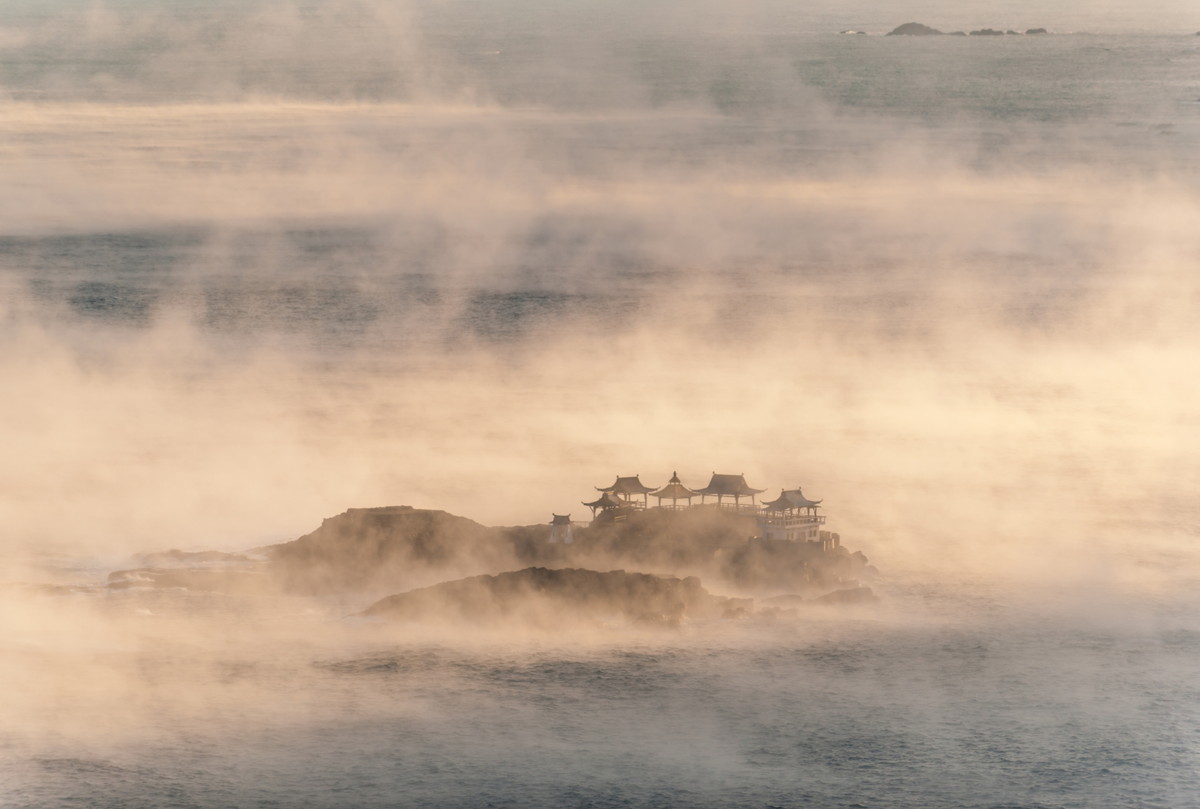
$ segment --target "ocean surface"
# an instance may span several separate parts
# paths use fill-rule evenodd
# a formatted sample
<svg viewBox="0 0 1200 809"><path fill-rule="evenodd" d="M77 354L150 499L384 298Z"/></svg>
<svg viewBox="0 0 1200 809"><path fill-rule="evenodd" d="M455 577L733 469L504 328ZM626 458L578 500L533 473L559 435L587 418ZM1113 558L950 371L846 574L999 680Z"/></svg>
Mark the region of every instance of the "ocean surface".
<svg viewBox="0 0 1200 809"><path fill-rule="evenodd" d="M6 641L5 669L28 675L11 694L3 747L5 806L685 806L1185 807L1197 805L1200 710L1194 672L1200 648L1196 599L1104 599L1092 605L1038 591L1011 602L984 588L967 593L933 585L882 584L883 606L862 611L810 613L798 621L697 623L663 634L619 626L566 638L540 635L413 637L291 609L247 622L238 609L182 593L109 595L105 610L140 612L141 627L115 616L106 628L125 643L91 638L53 649L71 630ZM186 611L191 630L168 637L151 623L183 620L170 611ZM201 610L216 611L229 627L197 629ZM77 595L45 608L77 612Z"/></svg>
<svg viewBox="0 0 1200 809"><path fill-rule="evenodd" d="M1184 4L1011 4L1001 11L935 3L879 10L855 3L696 5L504 2L88 3L7 3L0 14L0 807L86 807L1200 807L1200 470L1195 437L1200 429L1200 17ZM714 470L823 499L830 527L878 568L878 606L803 612L797 619L693 622L671 632L604 624L568 634L388 626L347 617L368 605L355 592L327 599L104 587L107 574L165 549L240 551L298 537L345 508L400 504L443 509L490 525L545 524L621 474L661 486L672 470L699 484ZM899 38L882 34L913 19L944 30L1049 28L1045 36Z"/></svg>

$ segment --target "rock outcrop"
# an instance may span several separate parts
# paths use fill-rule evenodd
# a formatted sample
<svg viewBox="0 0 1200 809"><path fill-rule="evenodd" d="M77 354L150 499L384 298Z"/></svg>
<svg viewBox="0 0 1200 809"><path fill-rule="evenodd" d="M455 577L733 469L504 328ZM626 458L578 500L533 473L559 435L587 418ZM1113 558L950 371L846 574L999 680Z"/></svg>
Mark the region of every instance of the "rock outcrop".
<svg viewBox="0 0 1200 809"><path fill-rule="evenodd" d="M672 569L705 567L725 549L744 545L749 537L757 533L758 528L755 516L729 509L713 508L698 508L675 511L651 509L633 511L614 521L601 520L579 531L570 555L593 567L601 561L623 567L635 564L639 567Z"/></svg>
<svg viewBox="0 0 1200 809"><path fill-rule="evenodd" d="M673 626L685 618L711 618L752 607L750 600L724 598L710 594L695 577L679 578L618 570L605 572L582 569L552 569L535 567L493 575L482 575L427 587L383 598L363 612L363 616L426 623L464 623L474 625L516 624L553 627L568 623L618 621Z"/></svg>
<svg viewBox="0 0 1200 809"><path fill-rule="evenodd" d="M136 555L133 560L139 567L156 568L189 568L209 566L214 567L248 564L253 561L248 555L214 551L187 552L174 549L166 551Z"/></svg>
<svg viewBox="0 0 1200 809"><path fill-rule="evenodd" d="M512 545L501 531L445 512L402 506L352 509L325 520L317 530L293 541L263 549L268 557L268 570L287 591L314 594L354 591L382 593L429 580L511 568L518 564Z"/></svg>
<svg viewBox="0 0 1200 809"><path fill-rule="evenodd" d="M880 601L870 587L858 586L830 592L814 599L809 603L826 606L868 604Z"/></svg>

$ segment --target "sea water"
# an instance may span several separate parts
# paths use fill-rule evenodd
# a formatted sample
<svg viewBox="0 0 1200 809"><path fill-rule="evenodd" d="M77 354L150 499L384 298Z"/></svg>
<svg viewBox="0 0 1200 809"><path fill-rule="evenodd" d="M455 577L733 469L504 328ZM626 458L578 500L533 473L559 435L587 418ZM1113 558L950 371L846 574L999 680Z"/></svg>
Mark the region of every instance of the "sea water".
<svg viewBox="0 0 1200 809"><path fill-rule="evenodd" d="M1048 36L885 38L904 18L759 4L747 11L450 4L405 8L316 2L291 5L13 5L0 16L0 166L5 186L0 237L0 334L4 348L0 806L246 806L1183 807L1200 805L1200 604L1196 596L1195 354L1200 45L1182 10L1015 8L1007 15L923 6L921 21L942 29L1050 27ZM238 551L296 537L347 507L400 503L442 508L493 524L544 523L620 473L662 478L677 463L687 482L717 468L824 497L831 526L876 564L879 605L768 621L689 622L675 632L590 624L569 635L389 627L348 617L367 605L354 592L329 600L103 587L107 573L167 547Z"/></svg>
<svg viewBox="0 0 1200 809"><path fill-rule="evenodd" d="M807 615L801 621L693 625L662 635L625 629L578 638L500 637L434 641L372 638L356 625L307 626L308 636L283 643L187 637L129 647L56 650L9 647L6 666L86 665L88 675L54 701L9 712L22 722L5 733L6 804L16 806L812 806L1024 806L1111 807L1195 805L1197 784L1196 604L1105 603L1100 617L997 598L995 593L939 594L936 587L884 588L885 606L863 612ZM34 703L51 683L21 683ZM279 628L260 622L257 631L271 637Z"/></svg>

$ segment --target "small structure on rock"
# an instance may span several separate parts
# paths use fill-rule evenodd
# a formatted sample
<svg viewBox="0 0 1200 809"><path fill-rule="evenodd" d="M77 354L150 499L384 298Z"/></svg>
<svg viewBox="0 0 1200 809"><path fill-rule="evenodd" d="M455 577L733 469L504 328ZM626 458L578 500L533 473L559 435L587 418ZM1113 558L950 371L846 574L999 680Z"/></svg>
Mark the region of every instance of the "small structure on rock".
<svg viewBox="0 0 1200 809"><path fill-rule="evenodd" d="M820 543L824 550L832 550L840 544L840 535L820 530L826 518L816 512L822 501L811 501L803 495L801 487L792 490L782 490L779 498L764 504L763 513L759 516L760 534L763 540Z"/></svg>
<svg viewBox="0 0 1200 809"><path fill-rule="evenodd" d="M565 515L552 514L551 527L549 542L552 544L569 544L573 542L572 522L569 513Z"/></svg>

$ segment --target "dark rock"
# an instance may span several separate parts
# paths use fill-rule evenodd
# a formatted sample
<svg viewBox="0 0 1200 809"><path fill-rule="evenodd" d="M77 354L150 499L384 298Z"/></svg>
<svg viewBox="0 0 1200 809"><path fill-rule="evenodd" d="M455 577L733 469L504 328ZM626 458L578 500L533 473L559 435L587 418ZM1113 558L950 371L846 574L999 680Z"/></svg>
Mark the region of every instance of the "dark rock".
<svg viewBox="0 0 1200 809"><path fill-rule="evenodd" d="M1010 29L1005 31L1006 36L1007 35L1019 35L1019 32Z"/></svg>
<svg viewBox="0 0 1200 809"><path fill-rule="evenodd" d="M679 578L618 570L606 572L581 569L551 569L535 567L493 575L482 575L435 585L383 598L363 612L362 616L435 623L465 623L478 625L523 624L550 628L582 621L624 620L636 623L675 626L685 617L710 618L752 609L752 601L712 596L695 577Z"/></svg>
<svg viewBox="0 0 1200 809"><path fill-rule="evenodd" d="M887 34L889 36L913 36L942 35L943 32L920 23L910 22L899 26Z"/></svg>
<svg viewBox="0 0 1200 809"><path fill-rule="evenodd" d="M745 545L747 539L757 533L758 527L755 516L729 509L711 508L696 508L676 511L651 509L633 511L617 521L599 521L576 532L570 554L577 566L596 567L604 565L662 569L677 569L707 565L724 549Z"/></svg>
<svg viewBox="0 0 1200 809"><path fill-rule="evenodd" d="M825 551L818 543L771 541L755 539L728 550L720 558L719 576L738 587L752 591L766 589L781 591L827 590L847 580L854 580L867 575L868 559L860 552L850 553L844 546Z"/></svg>
<svg viewBox="0 0 1200 809"><path fill-rule="evenodd" d="M963 37L967 36L966 32L962 31L955 31L948 34L951 36L959 36Z"/></svg>
<svg viewBox="0 0 1200 809"><path fill-rule="evenodd" d="M1025 35L1031 35L1046 34L1048 33L1047 29L1043 28L1033 28L1025 30Z"/></svg>
<svg viewBox="0 0 1200 809"><path fill-rule="evenodd" d="M831 592L814 599L810 603L822 605L849 605L874 603L880 600L874 594L870 587L859 586Z"/></svg>
<svg viewBox="0 0 1200 809"><path fill-rule="evenodd" d="M969 32L969 36L1003 36L1004 32L994 29L986 28L984 29L973 30Z"/></svg>
<svg viewBox="0 0 1200 809"><path fill-rule="evenodd" d="M156 568L235 565L240 565L252 562L251 558L245 555L214 551L186 552L173 549L163 552L148 553L135 556L133 560L139 567Z"/></svg>
<svg viewBox="0 0 1200 809"><path fill-rule="evenodd" d="M422 581L514 567L517 557L503 532L445 512L403 506L353 509L326 519L317 530L294 541L263 549L268 557L268 568L288 591L317 594L354 590L369 593L384 592Z"/></svg>

